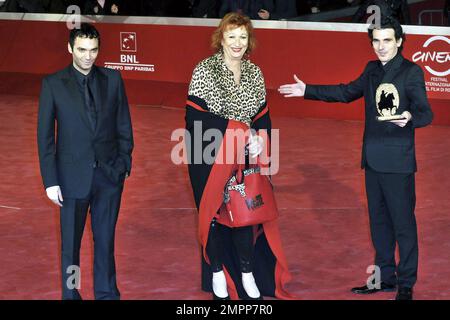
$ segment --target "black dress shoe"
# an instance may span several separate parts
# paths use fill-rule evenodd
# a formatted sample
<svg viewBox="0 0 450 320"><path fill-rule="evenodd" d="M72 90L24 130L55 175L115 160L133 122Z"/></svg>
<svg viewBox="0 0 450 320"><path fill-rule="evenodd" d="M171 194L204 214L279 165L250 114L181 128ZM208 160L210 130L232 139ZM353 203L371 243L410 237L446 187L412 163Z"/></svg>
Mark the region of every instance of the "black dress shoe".
<svg viewBox="0 0 450 320"><path fill-rule="evenodd" d="M396 286L394 285L387 284L383 282L382 281L379 288L374 288L370 289L367 285L360 287L356 287L351 289L351 292L358 294L372 294L380 291L383 292L392 292L396 290Z"/></svg>
<svg viewBox="0 0 450 320"><path fill-rule="evenodd" d="M230 296L229 295L225 297L221 298L223 297L218 297L213 291L212 296L213 294L213 300L230 300Z"/></svg>
<svg viewBox="0 0 450 320"><path fill-rule="evenodd" d="M403 287L401 287L400 289L399 287L395 300L413 300L413 293L411 288Z"/></svg>

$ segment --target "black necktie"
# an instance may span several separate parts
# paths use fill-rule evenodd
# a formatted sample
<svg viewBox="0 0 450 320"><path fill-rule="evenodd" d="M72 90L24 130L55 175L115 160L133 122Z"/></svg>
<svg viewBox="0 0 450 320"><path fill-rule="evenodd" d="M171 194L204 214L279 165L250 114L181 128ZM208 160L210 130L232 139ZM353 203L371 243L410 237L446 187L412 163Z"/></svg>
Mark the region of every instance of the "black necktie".
<svg viewBox="0 0 450 320"><path fill-rule="evenodd" d="M95 102L93 96L89 79L89 77L85 77L84 80L84 95L85 103L87 110L88 117L92 127L94 131L96 127L97 118L97 115L95 106Z"/></svg>

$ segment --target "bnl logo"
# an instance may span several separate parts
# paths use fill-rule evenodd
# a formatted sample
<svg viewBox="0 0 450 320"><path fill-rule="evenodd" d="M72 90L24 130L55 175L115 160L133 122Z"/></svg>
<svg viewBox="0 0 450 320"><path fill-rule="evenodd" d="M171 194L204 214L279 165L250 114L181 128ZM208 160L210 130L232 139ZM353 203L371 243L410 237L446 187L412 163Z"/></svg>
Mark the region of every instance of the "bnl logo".
<svg viewBox="0 0 450 320"><path fill-rule="evenodd" d="M120 36L121 50L123 52L136 52L137 50L137 44L136 33L134 32L120 32Z"/></svg>
<svg viewBox="0 0 450 320"><path fill-rule="evenodd" d="M121 32L120 34L121 42L120 40L121 46L121 51L124 52L137 52L137 42L136 33L134 32ZM121 54L120 57L120 62L123 63L139 64L139 61L137 61L136 54Z"/></svg>

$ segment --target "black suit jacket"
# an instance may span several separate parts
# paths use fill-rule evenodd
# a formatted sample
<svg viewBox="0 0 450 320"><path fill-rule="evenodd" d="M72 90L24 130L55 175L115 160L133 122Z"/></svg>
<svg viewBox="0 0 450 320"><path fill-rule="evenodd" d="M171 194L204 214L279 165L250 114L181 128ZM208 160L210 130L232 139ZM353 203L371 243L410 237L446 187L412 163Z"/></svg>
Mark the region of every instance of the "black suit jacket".
<svg viewBox="0 0 450 320"><path fill-rule="evenodd" d="M119 72L111 69L96 67L97 94L94 98L95 102L98 107L97 124L95 131L91 127L77 82L69 66L64 70L48 76L43 79L39 105L37 137L41 174L45 188L56 185L60 186L64 197L75 198L83 198L89 193L95 164L97 160L101 168L114 183L123 183L126 172L131 173L133 141L132 127L128 103L122 78Z"/></svg>
<svg viewBox="0 0 450 320"><path fill-rule="evenodd" d="M405 59L399 54L390 61L389 70L385 73L380 61L372 61L368 63L364 71L359 78L349 84L331 85L306 85L305 98L333 102L350 102L364 96L365 104L365 124L361 168L369 166L376 171L387 173L411 173L417 171L414 137L414 129L425 126L431 123L433 116L426 94L423 72L419 66ZM400 102L397 115L407 110L412 114L412 120L403 128L392 123L375 120L378 115L375 96L377 87L382 83L393 83L399 94Z"/></svg>

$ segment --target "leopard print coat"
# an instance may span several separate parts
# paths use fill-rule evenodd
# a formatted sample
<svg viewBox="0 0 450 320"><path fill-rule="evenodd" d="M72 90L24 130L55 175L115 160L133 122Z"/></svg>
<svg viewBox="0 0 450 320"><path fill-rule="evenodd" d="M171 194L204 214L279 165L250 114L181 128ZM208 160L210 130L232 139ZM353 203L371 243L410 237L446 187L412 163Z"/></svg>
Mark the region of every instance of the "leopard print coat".
<svg viewBox="0 0 450 320"><path fill-rule="evenodd" d="M242 60L241 67L241 79L238 85L234 82L233 72L228 69L224 62L222 52L219 52L214 55L205 59L198 64L194 70L189 88L189 95L195 96L204 100L208 107L209 111L224 118L242 122L250 126L251 120L265 102L266 90L263 75L259 67L248 60Z"/></svg>

